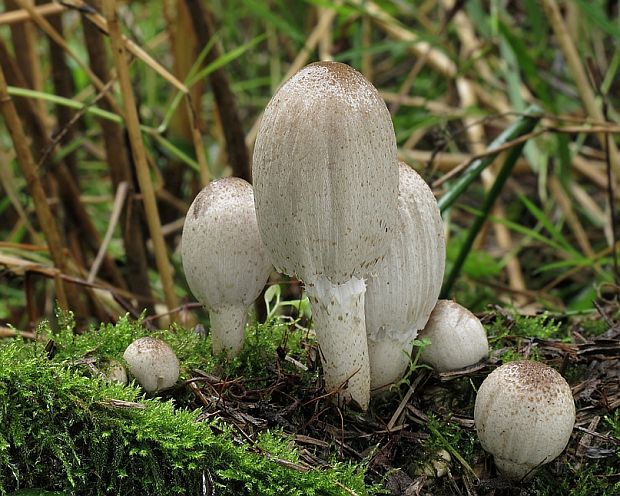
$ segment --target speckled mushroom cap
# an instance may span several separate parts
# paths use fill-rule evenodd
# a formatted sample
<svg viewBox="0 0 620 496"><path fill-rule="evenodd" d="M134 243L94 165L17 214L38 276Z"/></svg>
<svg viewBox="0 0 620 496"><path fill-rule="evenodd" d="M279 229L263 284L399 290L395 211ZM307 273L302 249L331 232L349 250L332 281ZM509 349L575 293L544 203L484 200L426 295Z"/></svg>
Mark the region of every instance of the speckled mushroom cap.
<svg viewBox="0 0 620 496"><path fill-rule="evenodd" d="M504 476L511 479L527 478L535 468L556 458L565 448L569 440L575 420L575 406L570 387L561 375L553 369L539 362L525 360L508 363L496 369L484 380L478 392L475 404L475 426L483 448L493 454L497 467Z"/></svg>
<svg viewBox="0 0 620 496"><path fill-rule="evenodd" d="M254 203L254 196L252 186L241 178L228 177L211 182L196 196L186 216L182 237L182 258L185 275L189 286L195 297L209 310L226 305L237 304L249 305L258 297L272 269L268 254L258 232Z"/></svg>
<svg viewBox="0 0 620 496"><path fill-rule="evenodd" d="M346 283L352 276L364 277L386 250L396 222L398 177L395 136L389 112L377 91L361 74L345 64L334 62L320 62L304 67L280 88L266 108L257 137L253 161L253 177L259 228L277 269L287 274L297 276L309 285L320 276L326 277L334 284Z"/></svg>
<svg viewBox="0 0 620 496"><path fill-rule="evenodd" d="M437 301L443 279L445 263L445 240L443 232L443 224L437 202L430 188L418 173L405 164L401 162L399 168L398 228L392 239L386 255L377 265L375 270L367 282L366 305L366 321L369 339L377 341L387 338L400 343L401 347L410 343L416 336L418 330L424 327Z"/></svg>
<svg viewBox="0 0 620 496"><path fill-rule="evenodd" d="M488 355L488 342L485 330L479 319L467 309L452 300L439 300L434 308L426 325L419 335L420 338L428 337L432 343L422 351L421 357L422 361L431 365L438 371L449 371L473 365Z"/></svg>
<svg viewBox="0 0 620 496"><path fill-rule="evenodd" d="M169 345L160 339L149 337L144 337L136 340L129 345L123 355L130 372L147 393L157 391L171 387L175 384L179 376L179 363L176 355Z"/></svg>

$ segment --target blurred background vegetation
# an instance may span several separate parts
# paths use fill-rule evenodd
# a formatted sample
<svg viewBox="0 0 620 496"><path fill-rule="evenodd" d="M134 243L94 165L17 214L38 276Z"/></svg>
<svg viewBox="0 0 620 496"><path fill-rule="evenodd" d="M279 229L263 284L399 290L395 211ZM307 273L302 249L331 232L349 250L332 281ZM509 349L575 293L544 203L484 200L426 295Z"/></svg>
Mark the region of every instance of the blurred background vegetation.
<svg viewBox="0 0 620 496"><path fill-rule="evenodd" d="M8 94L24 129L11 139L9 132L18 124L5 118L1 124L0 229L0 320L27 329L43 316L52 317L54 301L74 310L79 323L113 320L123 313L175 311L192 300L186 289L177 251L184 214L199 188L211 179L232 174L250 179L251 152L262 110L278 86L304 64L317 60L337 60L354 66L378 87L392 114L401 158L421 173L440 198L454 191L465 167L486 155L497 136L508 151L524 143L523 153L506 167L506 151L499 153L443 210L448 236L448 272L455 268L449 294L477 311L492 303L513 305L531 314L545 308L555 312L592 311L594 298L615 298L618 279L613 187L620 176L620 160L615 143L620 31L617 3L612 1L361 1L118 2L112 27L100 1L53 3L7 0L0 21L1 62ZM501 135L533 103L538 110L536 130L502 140ZM20 165L15 139L28 148L30 166ZM117 56L109 48L114 39L130 53L127 58ZM475 217L486 221L472 232ZM173 318L192 319L189 311Z"/></svg>

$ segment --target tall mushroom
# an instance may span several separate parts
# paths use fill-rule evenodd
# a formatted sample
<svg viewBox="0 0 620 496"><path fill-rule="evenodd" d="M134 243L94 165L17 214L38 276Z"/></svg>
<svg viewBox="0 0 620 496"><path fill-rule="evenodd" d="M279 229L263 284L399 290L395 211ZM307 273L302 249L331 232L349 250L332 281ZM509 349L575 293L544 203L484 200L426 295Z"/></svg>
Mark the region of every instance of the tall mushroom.
<svg viewBox="0 0 620 496"><path fill-rule="evenodd" d="M194 296L209 310L213 347L215 353L225 352L234 357L242 348L248 307L259 295L272 269L268 254L258 231L252 186L242 179L230 177L211 182L195 198L186 216L182 237L182 261L187 282Z"/></svg>
<svg viewBox="0 0 620 496"><path fill-rule="evenodd" d="M538 466L549 462L558 456L565 448L570 438L575 420L575 406L570 387L563 377L555 370L539 362L524 360L504 364L491 373L483 382L477 393L474 412L475 426L483 448L494 456L495 463L500 472L507 478L517 480L527 480Z"/></svg>
<svg viewBox="0 0 620 496"><path fill-rule="evenodd" d="M386 251L397 219L398 173L395 136L389 112L377 91L361 74L344 63L322 62L306 66L280 88L266 108L256 142L253 163L256 208L260 232L278 270L303 280L311 303L317 338L321 352L326 386L329 391L340 391L340 402L354 401L364 410L369 402L370 376L364 311L365 277Z"/></svg>
<svg viewBox="0 0 620 496"><path fill-rule="evenodd" d="M410 167L401 163L399 169L398 226L387 253L368 280L365 307L371 377L371 389L375 392L400 379L406 371L410 359L412 344L419 330L424 327L437 301L443 278L445 263L445 241L443 231L443 224L437 202L431 190L422 178Z"/></svg>

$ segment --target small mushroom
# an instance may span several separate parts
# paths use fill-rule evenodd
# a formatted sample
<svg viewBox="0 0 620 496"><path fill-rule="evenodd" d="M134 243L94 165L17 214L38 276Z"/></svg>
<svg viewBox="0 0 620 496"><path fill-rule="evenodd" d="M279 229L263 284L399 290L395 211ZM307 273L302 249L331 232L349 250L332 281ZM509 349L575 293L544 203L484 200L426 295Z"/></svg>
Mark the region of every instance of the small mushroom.
<svg viewBox="0 0 620 496"><path fill-rule="evenodd" d="M479 319L471 312L452 300L439 300L434 308L426 325L419 335L420 338L429 338L431 342L422 352L420 358L422 362L429 364L438 371L442 372L459 369L473 365L488 356L489 348L485 330Z"/></svg>
<svg viewBox="0 0 620 496"><path fill-rule="evenodd" d="M401 379L410 363L413 340L426 323L437 301L443 278L445 263L445 241L441 216L436 200L431 190L419 174L401 161L399 168L398 227L392 238L387 254L377 265L367 282L365 309L371 376L371 388L374 393L380 392L384 387Z"/></svg>
<svg viewBox="0 0 620 496"><path fill-rule="evenodd" d="M110 382L116 382L122 384L128 384L128 379L127 372L122 364L116 360L109 360L105 365L102 372L105 378Z"/></svg>
<svg viewBox="0 0 620 496"><path fill-rule="evenodd" d="M130 344L124 352L123 357L127 365L130 372L146 392L154 392L172 387L176 382L179 376L179 363L176 355L167 343L159 339L151 337L144 337L136 340Z"/></svg>
<svg viewBox="0 0 620 496"><path fill-rule="evenodd" d="M415 474L419 476L424 476L438 478L445 476L449 471L449 466L452 459L450 454L444 449L439 449L435 454L432 460L424 464L416 469Z"/></svg>
<svg viewBox="0 0 620 496"><path fill-rule="evenodd" d="M476 429L483 448L494 456L495 463L501 474L510 480L526 480L532 476L536 468L556 458L564 449L569 441L575 420L575 406L570 387L562 376L555 370L539 362L524 360L505 364L495 370L483 381L476 398L474 415Z"/></svg>
<svg viewBox="0 0 620 496"><path fill-rule="evenodd" d="M253 173L257 215L260 232L278 271L303 279L310 301L317 338L321 352L326 388L339 394L340 403L354 401L363 409L367 408L370 395L370 375L364 309L365 279L386 252L397 221L398 173L396 142L390 115L377 90L361 74L345 64L334 62L319 62L305 67L283 85L267 105L257 137L253 160Z"/></svg>
<svg viewBox="0 0 620 496"><path fill-rule="evenodd" d="M259 295L273 269L269 257L258 230L252 186L241 178L228 177L211 182L199 193L191 205L185 220L182 237L182 261L187 282L196 299L209 310L213 348L215 353L225 352L230 356L235 356L242 348L248 308Z"/></svg>

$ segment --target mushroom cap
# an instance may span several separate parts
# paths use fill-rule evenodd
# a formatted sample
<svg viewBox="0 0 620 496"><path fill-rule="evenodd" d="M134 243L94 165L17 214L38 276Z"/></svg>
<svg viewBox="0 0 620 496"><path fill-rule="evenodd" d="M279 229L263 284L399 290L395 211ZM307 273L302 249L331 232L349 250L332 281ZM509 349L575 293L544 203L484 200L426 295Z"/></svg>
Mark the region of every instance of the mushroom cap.
<svg viewBox="0 0 620 496"><path fill-rule="evenodd" d="M227 177L212 182L200 191L191 205L185 220L182 237L182 258L185 275L189 286L195 297L209 310L225 305L240 304L249 305L257 298L265 284L272 268L267 251L258 231L252 186L241 178Z"/></svg>
<svg viewBox="0 0 620 496"><path fill-rule="evenodd" d="M333 284L343 284L353 276L364 277L386 250L397 219L398 173L395 136L389 112L377 91L361 74L345 64L334 62L319 62L305 67L285 83L272 98L265 111L257 137L253 161L253 177L259 229L276 267L281 272L299 277L308 285L321 276L327 277Z"/></svg>
<svg viewBox="0 0 620 496"><path fill-rule="evenodd" d="M397 343L403 348L409 345L426 323L437 301L442 284L445 265L445 241L441 216L436 200L430 188L419 174L401 161L399 168L398 227L392 238L386 255L376 266L374 271L368 279L365 306L368 339L374 341L389 339Z"/></svg>
<svg viewBox="0 0 620 496"><path fill-rule="evenodd" d="M136 340L128 346L123 355L130 372L146 392L152 392L171 387L175 384L179 376L179 362L176 355L167 343L159 339L151 337L144 337Z"/></svg>
<svg viewBox="0 0 620 496"><path fill-rule="evenodd" d="M121 363L116 360L111 360L104 365L103 371L104 377L110 382L117 382L121 384L128 384L128 377L125 368Z"/></svg>
<svg viewBox="0 0 620 496"><path fill-rule="evenodd" d="M420 338L428 337L432 343L422 351L421 357L422 361L431 365L438 371L449 371L473 365L488 355L488 342L485 330L481 322L472 312L452 300L439 300L434 308L426 325L419 335Z"/></svg>
<svg viewBox="0 0 620 496"><path fill-rule="evenodd" d="M505 364L493 371L483 382L478 392L475 404L475 426L483 448L494 455L497 466L506 477L513 479L522 479L531 473L533 469L556 458L564 449L568 443L575 420L575 406L570 387L562 376L555 370L539 362L524 360Z"/></svg>

